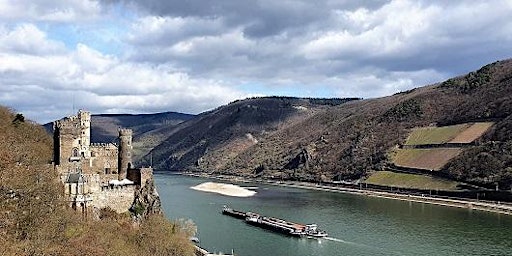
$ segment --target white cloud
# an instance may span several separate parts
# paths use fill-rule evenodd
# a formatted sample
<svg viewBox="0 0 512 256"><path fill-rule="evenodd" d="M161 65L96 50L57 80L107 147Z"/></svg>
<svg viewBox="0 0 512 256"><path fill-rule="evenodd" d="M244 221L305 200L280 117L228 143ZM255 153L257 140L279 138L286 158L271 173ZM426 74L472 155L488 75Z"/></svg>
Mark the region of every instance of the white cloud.
<svg viewBox="0 0 512 256"><path fill-rule="evenodd" d="M349 24L348 28L341 27L341 30L334 27L305 44L302 49L303 54L309 59L342 58L357 55L361 57L371 57L387 55L407 55L409 51L413 51L419 48L418 45L422 43L431 28L430 24L442 14L441 9L436 6L423 7L418 2L400 1L393 1L379 9L374 11L370 11L366 9L358 9L354 11L344 11L336 14L339 24Z"/></svg>
<svg viewBox="0 0 512 256"><path fill-rule="evenodd" d="M98 1L90 0L40 0L36 1L30 0L0 0L0 19L5 20L21 20L25 22L30 21L71 22L96 18L101 11L101 6Z"/></svg>
<svg viewBox="0 0 512 256"><path fill-rule="evenodd" d="M232 0L207 2L200 0L107 0L103 1L83 0L0 0L0 102L31 113L46 115L35 119L47 120L73 105L85 107L94 112L124 112L179 111L196 113L247 95L287 95L315 97L375 97L387 95L471 71L489 62L510 57L512 41L512 3L506 0L478 1L415 1L409 0L367 1L249 1ZM43 95L36 100L33 95Z"/></svg>
<svg viewBox="0 0 512 256"><path fill-rule="evenodd" d="M103 54L80 43L75 49L68 51L40 51L39 55L27 54L20 54L18 50L4 47L0 47L0 79L1 89L0 102L9 106L25 106L18 111L26 112L27 117L44 122L50 120L56 115L45 112L34 112L33 109L43 109L52 106L57 107L54 111L64 116L63 112L72 105L104 112L112 112L118 110L125 112L179 111L191 113L195 113L216 107L243 96L243 94L227 86L220 81L191 78L187 74L173 71L165 65L157 65L126 62L115 56ZM30 29L35 32L38 45L51 45L52 41L47 39L44 33L31 24ZM19 28L3 33L0 42L8 42L11 34L16 34ZM46 113L47 117L38 116L42 113Z"/></svg>
<svg viewBox="0 0 512 256"><path fill-rule="evenodd" d="M14 52L20 54L38 55L41 54L51 54L61 52L65 49L64 45L60 42L49 40L44 32L40 30L34 25L25 23L17 26L11 31L4 27L0 27L0 51L5 52L5 51Z"/></svg>
<svg viewBox="0 0 512 256"><path fill-rule="evenodd" d="M202 37L222 34L224 27L223 21L221 18L209 17L204 18L192 17L172 17L150 16L146 16L139 19L132 25L132 29L129 38L131 42L139 46L149 45L153 46L157 45L162 46L166 46L171 45L177 42L200 36Z"/></svg>

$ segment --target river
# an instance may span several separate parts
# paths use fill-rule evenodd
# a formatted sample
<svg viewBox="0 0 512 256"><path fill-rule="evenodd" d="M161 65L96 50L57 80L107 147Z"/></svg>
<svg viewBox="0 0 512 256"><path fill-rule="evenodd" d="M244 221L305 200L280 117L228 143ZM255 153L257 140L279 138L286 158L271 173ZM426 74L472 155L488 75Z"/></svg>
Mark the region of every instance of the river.
<svg viewBox="0 0 512 256"><path fill-rule="evenodd" d="M258 184L241 184L241 186L257 186L257 193L254 197L240 198L193 190L189 187L211 180L177 175L155 174L155 182L161 198L164 211L169 219L192 219L197 226L201 246L211 251L230 253L233 249L236 255L247 256L290 255L298 256L311 255L512 255L512 216L471 210L348 194L325 192ZM330 239L313 239L289 237L248 225L241 220L220 214L223 205L228 205L234 209L257 212L263 215L276 217L302 223L314 223L329 233Z"/></svg>

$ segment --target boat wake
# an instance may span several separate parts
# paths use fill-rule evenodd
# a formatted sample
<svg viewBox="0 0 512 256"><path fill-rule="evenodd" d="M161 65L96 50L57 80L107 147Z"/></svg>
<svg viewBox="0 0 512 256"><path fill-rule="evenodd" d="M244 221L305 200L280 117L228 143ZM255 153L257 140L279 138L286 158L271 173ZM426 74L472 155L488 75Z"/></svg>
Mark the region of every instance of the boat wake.
<svg viewBox="0 0 512 256"><path fill-rule="evenodd" d="M325 240L333 241L343 243L350 244L354 244L356 243L346 241L344 240L332 237L324 237Z"/></svg>
<svg viewBox="0 0 512 256"><path fill-rule="evenodd" d="M354 242L347 241L340 239L332 237L324 237L323 239L331 241L338 242L351 245L369 249L372 250L378 251L382 251L383 249L381 248L363 244L358 243ZM403 255L402 253L398 252L393 252L393 254L399 255Z"/></svg>
<svg viewBox="0 0 512 256"><path fill-rule="evenodd" d="M354 242L346 241L338 238L330 237L324 237L325 240L333 241L338 242L355 246L370 248L375 249L376 247L371 246Z"/></svg>

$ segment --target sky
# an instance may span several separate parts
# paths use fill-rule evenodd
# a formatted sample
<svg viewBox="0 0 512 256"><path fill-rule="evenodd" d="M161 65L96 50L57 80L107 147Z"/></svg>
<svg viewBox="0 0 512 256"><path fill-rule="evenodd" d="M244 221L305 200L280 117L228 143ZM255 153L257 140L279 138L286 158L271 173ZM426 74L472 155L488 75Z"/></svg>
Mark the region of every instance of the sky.
<svg viewBox="0 0 512 256"><path fill-rule="evenodd" d="M512 0L462 1L428 0L365 0L99 0L0 0L0 105L9 107L35 122L44 123L74 114L81 108L94 113L152 113L169 111L196 114L236 100L254 96L343 97L375 98L437 82L475 70L488 63L512 57Z"/></svg>

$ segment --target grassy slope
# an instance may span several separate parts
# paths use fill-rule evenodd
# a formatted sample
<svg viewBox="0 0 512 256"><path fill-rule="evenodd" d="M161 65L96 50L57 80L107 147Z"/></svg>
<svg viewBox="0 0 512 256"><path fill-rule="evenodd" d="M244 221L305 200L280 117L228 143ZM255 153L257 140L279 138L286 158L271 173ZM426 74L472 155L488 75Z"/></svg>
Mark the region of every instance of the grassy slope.
<svg viewBox="0 0 512 256"><path fill-rule="evenodd" d="M430 190L457 190L458 182L441 179L429 176L401 173L397 173L386 171L379 171L374 173L366 179L366 183L384 186L389 186L405 188L432 189Z"/></svg>
<svg viewBox="0 0 512 256"><path fill-rule="evenodd" d="M393 162L399 166L416 168L428 170L439 170L451 160L462 152L462 149L454 148L443 148L441 149L402 149L397 152L393 157Z"/></svg>
<svg viewBox="0 0 512 256"><path fill-rule="evenodd" d="M426 127L418 128L414 129L407 139L405 145L413 145L436 144L442 144L447 142L458 136L462 132L469 128L472 125L468 124L460 124L458 125L447 126L441 127Z"/></svg>

